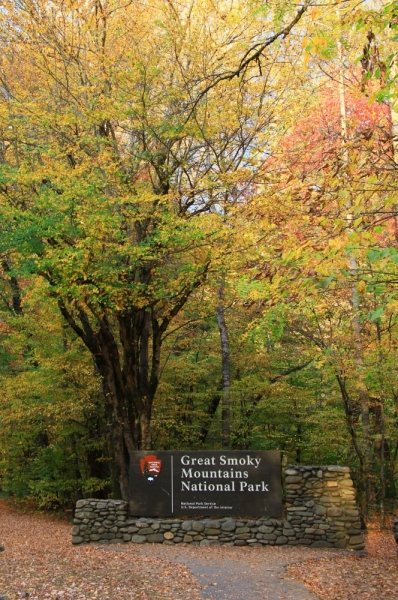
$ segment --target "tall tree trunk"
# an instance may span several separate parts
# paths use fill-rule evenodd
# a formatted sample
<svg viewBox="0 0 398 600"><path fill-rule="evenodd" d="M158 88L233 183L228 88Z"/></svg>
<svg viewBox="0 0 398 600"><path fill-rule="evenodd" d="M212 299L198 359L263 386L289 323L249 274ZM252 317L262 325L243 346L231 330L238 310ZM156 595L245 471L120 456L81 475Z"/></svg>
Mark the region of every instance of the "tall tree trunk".
<svg viewBox="0 0 398 600"><path fill-rule="evenodd" d="M218 293L217 322L220 335L222 366L222 448L227 450L230 446L230 349L228 333L225 317L225 299L224 295L225 287L225 276L223 276L219 283Z"/></svg>
<svg viewBox="0 0 398 600"><path fill-rule="evenodd" d="M355 350L356 363L359 381L359 399L361 414L363 441L363 450L362 457L358 456L361 462L361 470L364 478L362 482L365 488L366 506L364 504L365 514L372 495L372 485L371 470L372 460L370 430L370 422L369 399L368 392L364 378L364 364L362 338L362 331L360 319L360 307L359 296L356 287L356 283L358 272L358 267L356 258L354 254L350 252L349 259L349 268L352 281L351 302L353 317L352 321ZM341 40L338 39L337 44L338 66L338 83L340 114L340 127L342 140L344 145L343 154L343 175L348 191L350 186L347 174L347 169L349 161L349 157L347 147L347 126L343 54ZM352 228L353 215L348 212L347 219L348 229ZM350 210L353 204L351 196L347 202L347 209ZM340 9L337 7L337 14L340 22ZM354 446L358 449L357 445Z"/></svg>
<svg viewBox="0 0 398 600"><path fill-rule="evenodd" d="M383 357L381 343L381 331L380 324L377 320L376 325L378 345L378 374L380 390L380 402L376 409L375 419L376 425L376 432L379 428L380 436L380 446L379 450L380 468L380 492L379 496L380 516L380 526L383 530L385 526L385 508L386 486L386 478L385 467L386 451L385 428L384 401L384 380L382 371Z"/></svg>
<svg viewBox="0 0 398 600"><path fill-rule="evenodd" d="M4 272L6 274L11 290L11 307L9 307L15 314L19 315L23 315L22 303L21 290L17 278L11 275L11 264L9 260L4 259L1 264Z"/></svg>
<svg viewBox="0 0 398 600"><path fill-rule="evenodd" d="M150 450L152 446L151 427L152 408L159 381L161 348L164 334L171 322L187 301L194 289L199 286L207 274L208 264L206 264L195 280L182 289L174 303L160 319L152 306L140 308L132 307L116 314L107 312L107 307L77 301L72 298L58 298L59 309L69 325L84 343L94 358L96 370L100 374L110 440L112 445L116 475L119 482L121 497L127 501L129 497L129 469L131 454L138 449ZM47 276L48 281L52 284L51 277Z"/></svg>

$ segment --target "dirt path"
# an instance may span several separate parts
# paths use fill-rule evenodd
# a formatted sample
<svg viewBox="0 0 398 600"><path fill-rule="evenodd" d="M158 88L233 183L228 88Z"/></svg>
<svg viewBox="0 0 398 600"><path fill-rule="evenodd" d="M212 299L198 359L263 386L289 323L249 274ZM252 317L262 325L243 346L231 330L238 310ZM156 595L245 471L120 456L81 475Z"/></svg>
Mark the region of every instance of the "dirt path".
<svg viewBox="0 0 398 600"><path fill-rule="evenodd" d="M70 542L70 525L44 516L21 514L0 503L0 543L7 549L0 553L0 592L9 600L28 598L32 600L207 600L369 600L398 600L398 560L392 533L371 530L368 537L368 557L359 558L346 551L285 547L240 548L236 547L202 547L151 545L121 545L73 547Z"/></svg>
<svg viewBox="0 0 398 600"><path fill-rule="evenodd" d="M313 559L326 556L319 552L293 548L286 549L276 548L235 548L223 547L219 548L154 546L148 545L139 549L141 555L163 558L187 566L198 580L201 586L200 592L203 600L317 600L319 597L307 590L301 582L286 578L286 566L293 563L303 560L303 553Z"/></svg>

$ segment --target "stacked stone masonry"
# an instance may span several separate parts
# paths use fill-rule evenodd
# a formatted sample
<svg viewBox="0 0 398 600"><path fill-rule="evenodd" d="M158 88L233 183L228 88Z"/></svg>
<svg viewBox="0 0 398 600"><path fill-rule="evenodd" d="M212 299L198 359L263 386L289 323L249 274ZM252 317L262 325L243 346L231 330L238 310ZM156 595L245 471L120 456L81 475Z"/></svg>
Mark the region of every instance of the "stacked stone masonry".
<svg viewBox="0 0 398 600"><path fill-rule="evenodd" d="M71 542L76 545L87 543L107 544L122 543L156 543L171 544L186 543L203 546L216 545L259 546L303 545L314 547L346 548L363 551L364 543L354 490L349 468L336 466L289 466L285 471L286 518L282 520L261 516L257 519L250 519L226 517L218 519L212 518L193 519L171 518L133 518L128 516L128 503L118 500L85 499L77 502Z"/></svg>

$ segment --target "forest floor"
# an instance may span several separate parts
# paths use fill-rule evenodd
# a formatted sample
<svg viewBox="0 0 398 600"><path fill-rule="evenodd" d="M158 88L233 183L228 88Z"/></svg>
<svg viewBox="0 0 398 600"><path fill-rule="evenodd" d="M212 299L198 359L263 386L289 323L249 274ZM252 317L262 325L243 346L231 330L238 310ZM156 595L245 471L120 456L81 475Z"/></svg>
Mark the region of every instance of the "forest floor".
<svg viewBox="0 0 398 600"><path fill-rule="evenodd" d="M28 598L32 600L155 600L251 599L338 600L391 600L398 597L398 559L392 532L370 528L367 538L367 557L360 558L346 551L279 547L247 548L229 547L201 547L150 545L72 546L70 542L70 525L63 521L35 514L20 513L0 501L0 542L6 550L0 553L0 593L9 600Z"/></svg>

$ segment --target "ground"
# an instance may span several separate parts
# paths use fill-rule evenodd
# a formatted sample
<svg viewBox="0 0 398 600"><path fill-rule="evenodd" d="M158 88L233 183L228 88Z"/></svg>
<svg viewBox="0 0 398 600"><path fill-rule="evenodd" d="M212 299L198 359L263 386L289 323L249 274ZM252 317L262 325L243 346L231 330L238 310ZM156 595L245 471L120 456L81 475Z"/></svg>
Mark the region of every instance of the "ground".
<svg viewBox="0 0 398 600"><path fill-rule="evenodd" d="M0 542L6 549L0 553L0 594L11 600L28 597L32 600L125 600L129 599L152 600L254 599L285 600L365 600L369 599L390 600L398 597L398 560L395 543L391 530L381 531L374 527L370 529L367 538L368 555L363 559L343 550L312 550L305 547L264 547L260 548L167 546L159 545L125 545L73 547L70 542L70 525L63 521L35 514L20 513L1 502L0 507Z"/></svg>

